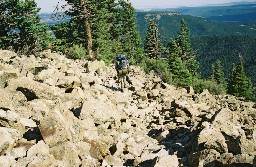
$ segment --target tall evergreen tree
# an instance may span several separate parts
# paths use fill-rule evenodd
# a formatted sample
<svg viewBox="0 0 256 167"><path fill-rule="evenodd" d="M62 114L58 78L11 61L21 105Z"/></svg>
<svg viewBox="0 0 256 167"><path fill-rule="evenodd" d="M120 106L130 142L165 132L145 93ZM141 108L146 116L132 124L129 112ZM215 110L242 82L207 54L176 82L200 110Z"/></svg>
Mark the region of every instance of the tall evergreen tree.
<svg viewBox="0 0 256 167"><path fill-rule="evenodd" d="M223 86L224 86L224 88L226 87L227 83L226 83L224 71L221 64L221 61L218 59L212 66L212 72L211 79L213 79L215 81L219 84Z"/></svg>
<svg viewBox="0 0 256 167"><path fill-rule="evenodd" d="M148 21L148 26L146 36L146 40L144 48L145 53L147 57L152 59L156 59L160 57L160 44L158 32L158 27L155 22L154 20L150 19Z"/></svg>
<svg viewBox="0 0 256 167"><path fill-rule="evenodd" d="M189 36L189 30L184 19L182 19L181 22L181 26L180 31L177 37L168 44L167 46L169 53L168 62L170 71L174 76L174 80L176 77L176 82L182 86L186 86L191 85L193 80L199 77L198 71L199 65L196 59L193 51L191 47L191 44Z"/></svg>
<svg viewBox="0 0 256 167"><path fill-rule="evenodd" d="M242 57L240 57L240 62L236 64L233 64L231 72L229 77L228 86L228 93L233 95L238 96L244 97L247 99L254 99L255 97L254 93L253 92L253 86L251 81L250 78L247 77L245 73L244 68Z"/></svg>
<svg viewBox="0 0 256 167"><path fill-rule="evenodd" d="M172 75L172 79L171 79L173 83L177 84L179 86L188 86L192 84L192 76L188 70L187 70L182 62L182 61L179 55L180 51L175 41L176 40L172 40L171 42L171 46L172 50L169 53L167 61L168 63L168 68Z"/></svg>
<svg viewBox="0 0 256 167"><path fill-rule="evenodd" d="M80 12L83 10L82 6L85 6L88 14L88 21L90 26L92 39L92 49L96 57L106 60L113 59L113 54L122 52L126 54L130 58L136 57L140 43L140 38L137 30L136 29L135 11L130 2L129 1L121 0L117 1L113 0L86 0L86 5L82 5L80 0L67 0L70 7L66 12L67 15L71 17L70 21L66 23L62 23L53 28L58 42L61 44L65 44L70 46L83 44L85 48L88 44L89 40L86 27L83 23L87 12Z"/></svg>
<svg viewBox="0 0 256 167"><path fill-rule="evenodd" d="M89 59L93 60L94 59L93 52L93 48L92 44L93 46L92 39L92 29L91 24L89 18L90 20L90 14L91 10L89 9L89 5L88 0L80 0L79 3L81 8L82 18L82 22L84 27L86 31L86 35L85 39L87 39L87 50L89 58Z"/></svg>
<svg viewBox="0 0 256 167"><path fill-rule="evenodd" d="M1 27L0 34L0 38L1 44L0 44L2 48L7 48L12 47L16 51L20 51L24 53L30 53L39 50L47 48L51 37L48 33L48 27L44 24L40 22L40 18L38 14L40 10L34 0L2 0L0 3L0 29Z"/></svg>
<svg viewBox="0 0 256 167"><path fill-rule="evenodd" d="M95 5L94 6L92 12L93 14L91 18L92 29L93 39L93 47L95 51L96 57L105 60L111 59L113 55L114 45L111 35L111 29L112 29L114 25L113 25L115 14L114 15L116 6L117 8L117 3L113 0L104 0L98 1L94 0L94 1L90 0L91 6Z"/></svg>
<svg viewBox="0 0 256 167"><path fill-rule="evenodd" d="M182 19L181 22L181 27L178 35L176 39L175 40L177 44L179 50L179 56L180 56L182 61L185 66L190 72L191 74L196 75L198 74L198 71L199 65L196 59L193 51L191 47L190 34L189 30L186 23L184 19Z"/></svg>
<svg viewBox="0 0 256 167"><path fill-rule="evenodd" d="M117 52L121 52L126 53L128 57L132 63L139 63L141 60L142 56L142 52L140 48L141 43L141 39L139 34L138 31L136 21L135 10L130 1L128 0L119 0L117 3L117 7L115 8L114 17L115 15L113 26L112 37L116 43L119 48L116 48Z"/></svg>
<svg viewBox="0 0 256 167"><path fill-rule="evenodd" d="M109 54L111 47L110 34L109 30L112 25L113 17L113 10L116 5L114 0L102 0L98 1L94 0L66 0L70 8L64 13L71 18L68 22L64 23L63 22L53 27L53 30L57 39L57 42L61 45L65 45L70 48L73 45L78 45L82 44L87 50L88 54L91 59L95 59L97 55Z"/></svg>

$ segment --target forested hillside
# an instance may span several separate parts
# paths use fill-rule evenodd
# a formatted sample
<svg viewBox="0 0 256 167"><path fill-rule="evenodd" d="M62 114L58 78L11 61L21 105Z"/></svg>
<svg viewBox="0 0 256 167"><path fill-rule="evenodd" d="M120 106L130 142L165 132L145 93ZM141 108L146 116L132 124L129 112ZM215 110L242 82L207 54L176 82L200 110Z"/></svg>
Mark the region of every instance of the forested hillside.
<svg viewBox="0 0 256 167"><path fill-rule="evenodd" d="M256 83L256 37L238 35L236 36L232 35L226 36L219 36L213 35L215 36L204 36L200 37L192 38L192 47L195 51L198 57L197 58L200 63L200 68L201 74L205 77L209 77L211 74L211 65L219 58L222 62L226 76L228 77L229 72L233 63L237 63L239 60L239 54L243 56L246 72L251 78L255 85Z"/></svg>
<svg viewBox="0 0 256 167"><path fill-rule="evenodd" d="M186 20L190 33L191 37L205 36L220 35L243 35L256 36L256 24L254 23L246 24L238 22L218 22L210 21L204 18L200 17L196 17L188 15L182 15L178 13L175 14L171 12L137 12L137 18L138 28L140 32L143 39L145 38L145 35L147 23L146 20L149 18L155 18L157 23L159 27L159 32L162 42L166 45L170 40L170 39L175 37L180 27L180 22L182 18Z"/></svg>
<svg viewBox="0 0 256 167"><path fill-rule="evenodd" d="M192 49L195 51L197 60L199 61L199 66L201 74L205 78L209 78L211 74L211 66L217 59L221 60L223 64L226 77L228 77L232 64L239 62L239 54L244 57L245 69L247 74L252 78L254 85L256 85L256 49L255 45L256 41L256 23L245 24L236 22L217 22L206 20L205 18L197 17L186 15L182 15L178 13L168 12L137 12L138 27L143 40L145 36L147 24L146 20L150 18L152 19L155 18L159 28L159 35L162 43L166 46L172 39L176 37L179 31L180 27L180 22L183 18L185 20L190 31L191 42L192 44Z"/></svg>

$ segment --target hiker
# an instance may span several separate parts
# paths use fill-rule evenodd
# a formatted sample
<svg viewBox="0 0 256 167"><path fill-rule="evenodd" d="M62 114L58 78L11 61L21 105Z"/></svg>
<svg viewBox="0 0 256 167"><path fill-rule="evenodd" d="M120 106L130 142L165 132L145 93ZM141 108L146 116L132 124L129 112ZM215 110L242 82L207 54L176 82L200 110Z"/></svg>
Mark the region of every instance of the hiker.
<svg viewBox="0 0 256 167"><path fill-rule="evenodd" d="M125 55L121 54L116 57L116 61L115 68L117 72L118 81L121 85L121 89L122 89L126 87L125 83L128 78L127 74L129 73L129 63Z"/></svg>

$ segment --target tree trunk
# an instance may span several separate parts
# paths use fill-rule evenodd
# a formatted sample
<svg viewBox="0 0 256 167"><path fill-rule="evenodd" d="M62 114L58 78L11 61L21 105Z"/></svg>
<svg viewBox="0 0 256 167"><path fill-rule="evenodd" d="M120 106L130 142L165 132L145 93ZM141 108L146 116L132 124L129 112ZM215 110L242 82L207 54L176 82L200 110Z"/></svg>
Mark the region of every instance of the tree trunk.
<svg viewBox="0 0 256 167"><path fill-rule="evenodd" d="M91 27L89 21L89 14L86 6L87 0L80 0L80 3L82 8L82 12L84 16L84 25L86 30L87 38L87 50L89 57L90 60L94 60L94 57L92 47L92 36Z"/></svg>

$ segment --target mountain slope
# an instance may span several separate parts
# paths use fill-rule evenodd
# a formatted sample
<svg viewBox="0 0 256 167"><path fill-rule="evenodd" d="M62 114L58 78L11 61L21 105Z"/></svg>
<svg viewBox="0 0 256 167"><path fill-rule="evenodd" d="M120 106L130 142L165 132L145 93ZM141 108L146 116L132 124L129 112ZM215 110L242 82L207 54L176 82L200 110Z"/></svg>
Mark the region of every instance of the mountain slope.
<svg viewBox="0 0 256 167"><path fill-rule="evenodd" d="M161 41L166 46L169 41L173 38L175 38L180 30L180 23L182 18L185 20L190 31L191 37L192 47L196 54L198 60L200 64L200 71L203 77L209 77L211 72L211 65L219 58L222 62L226 75L227 79L231 68L233 63L237 63L239 60L239 54L243 56L247 75L252 79L255 86L256 84L256 78L254 77L256 74L256 61L255 63L256 55L256 49L255 45L256 37L256 24L227 23L225 22L216 22L197 17L184 15L179 15L178 13L158 12L145 12L141 13L138 13L138 22L139 30L141 33L142 38L145 38L146 28L146 18L157 18L156 20L158 24Z"/></svg>
<svg viewBox="0 0 256 167"><path fill-rule="evenodd" d="M243 61L245 65L245 69L246 73L252 80L256 86L256 78L254 77L256 74L256 38L248 36L242 35L238 36L205 36L194 38L192 40L192 46L197 55L197 59L200 64L200 69L202 76L206 77L210 77L211 73L211 65L216 62L217 59L221 60L227 79L230 72L233 63L235 64L239 62L239 55L243 57Z"/></svg>
<svg viewBox="0 0 256 167"><path fill-rule="evenodd" d="M48 51L43 52L35 56L18 55L10 51L0 50L0 90L2 97L0 101L0 166L80 166L84 167L91 166L143 166L167 167L211 165L244 165L251 166L256 163L256 128L255 119L256 107L255 103L243 101L229 95L215 96L211 95L207 90L200 94L193 93L193 89L176 88L163 82L152 73L147 75L139 67L131 67L130 79L133 83L122 93L119 89L118 83L116 83L114 66L106 67L103 62L96 61L92 62L83 60L71 60L62 55Z"/></svg>
<svg viewBox="0 0 256 167"><path fill-rule="evenodd" d="M149 18L154 18L158 24L159 28L159 33L163 43L166 44L170 41L171 38L175 38L180 28L180 23L182 18L185 20L190 31L191 37L203 36L220 35L243 35L256 36L256 28L255 24L230 23L222 22L218 22L210 21L204 18L196 17L187 15L183 15L175 14L167 12L138 12L137 14L137 18L138 28L140 32L143 39L145 39L146 30L147 28L147 24L146 20Z"/></svg>
<svg viewBox="0 0 256 167"><path fill-rule="evenodd" d="M239 22L243 23L244 22L246 23L255 22L256 18L256 12L252 12L252 13L241 14L227 15L211 16L207 18L207 19L215 21L230 22Z"/></svg>

